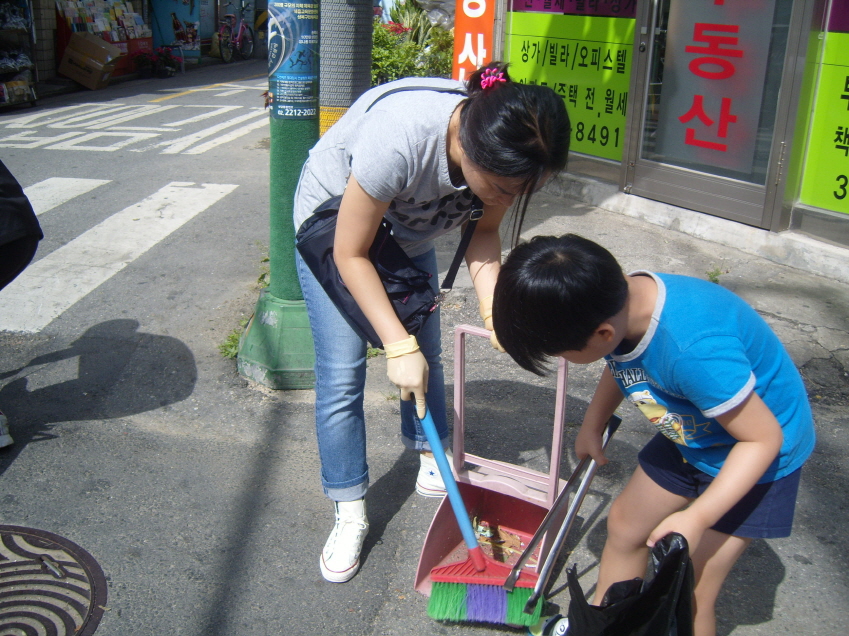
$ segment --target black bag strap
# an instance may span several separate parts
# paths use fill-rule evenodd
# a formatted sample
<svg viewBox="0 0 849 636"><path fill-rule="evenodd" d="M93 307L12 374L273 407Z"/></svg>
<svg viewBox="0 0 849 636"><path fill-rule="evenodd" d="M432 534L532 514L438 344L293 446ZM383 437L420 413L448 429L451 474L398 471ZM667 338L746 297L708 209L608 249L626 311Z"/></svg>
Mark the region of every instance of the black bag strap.
<svg viewBox="0 0 849 636"><path fill-rule="evenodd" d="M474 196L471 215L464 231L452 262L440 288L441 296L451 291L460 265L473 235L477 222L483 215L482 202ZM383 93L368 106L365 112L369 111L377 102L390 95L401 92L414 91L429 91L467 95L467 90L457 87L421 86L410 85L393 88Z"/></svg>
<svg viewBox="0 0 849 636"><path fill-rule="evenodd" d="M384 98L396 93L410 91L430 91L446 93L451 93L463 95L467 95L467 90L457 87L422 86L417 86L411 85L393 88L385 92L378 97L367 107L365 112L367 112L378 102Z"/></svg>
<svg viewBox="0 0 849 636"><path fill-rule="evenodd" d="M462 236L453 260L440 288L440 294L443 296L451 291L457 273L461 262L467 249L479 219L483 216L482 203L476 196L473 201L473 206L469 220Z"/></svg>

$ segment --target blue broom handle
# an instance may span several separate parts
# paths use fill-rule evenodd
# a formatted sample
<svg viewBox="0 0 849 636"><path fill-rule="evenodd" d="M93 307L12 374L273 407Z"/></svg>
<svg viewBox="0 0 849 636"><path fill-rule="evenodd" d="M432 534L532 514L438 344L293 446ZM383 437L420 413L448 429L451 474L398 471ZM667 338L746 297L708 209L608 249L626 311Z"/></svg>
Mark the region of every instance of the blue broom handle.
<svg viewBox="0 0 849 636"><path fill-rule="evenodd" d="M430 412L427 410L424 417L420 419L426 436L440 472L452 508L465 542L470 551L480 548L464 503L438 434Z"/></svg>

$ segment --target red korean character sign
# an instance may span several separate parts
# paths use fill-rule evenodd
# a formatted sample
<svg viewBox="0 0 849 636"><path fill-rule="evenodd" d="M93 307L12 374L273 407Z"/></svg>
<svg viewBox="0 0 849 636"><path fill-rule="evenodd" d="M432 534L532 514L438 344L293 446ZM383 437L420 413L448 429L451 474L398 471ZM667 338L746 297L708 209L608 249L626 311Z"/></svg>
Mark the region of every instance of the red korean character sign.
<svg viewBox="0 0 849 636"><path fill-rule="evenodd" d="M452 75L455 79L464 80L477 69L492 60L493 35L495 8L495 0L457 0L455 12L454 43L454 54Z"/></svg>
<svg viewBox="0 0 849 636"><path fill-rule="evenodd" d="M671 3L663 72L656 151L667 160L676 163L714 166L745 174L752 172L775 5L775 0L748 0L744 3L730 0L700 0L696 2L679 1Z"/></svg>

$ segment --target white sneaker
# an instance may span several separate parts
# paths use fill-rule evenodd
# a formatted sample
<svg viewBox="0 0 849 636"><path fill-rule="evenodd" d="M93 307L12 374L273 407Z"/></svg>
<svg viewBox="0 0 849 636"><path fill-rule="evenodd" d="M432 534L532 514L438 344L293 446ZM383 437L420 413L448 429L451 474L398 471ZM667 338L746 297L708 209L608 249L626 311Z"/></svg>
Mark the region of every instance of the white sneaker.
<svg viewBox="0 0 849 636"><path fill-rule="evenodd" d="M365 537L369 529L364 499L360 499L352 502L335 502L336 518L335 525L323 549L320 561L320 567L323 577L328 581L336 583L346 582L355 576L360 566L359 557Z"/></svg>
<svg viewBox="0 0 849 636"><path fill-rule="evenodd" d="M12 445L14 441L9 433L8 423L5 415L0 411L0 448L6 447Z"/></svg>
<svg viewBox="0 0 849 636"><path fill-rule="evenodd" d="M435 459L431 454L420 453L420 468L417 479L416 486L416 492L421 495L427 497L443 497L446 493L445 487ZM450 465L452 459L451 450L445 450Z"/></svg>

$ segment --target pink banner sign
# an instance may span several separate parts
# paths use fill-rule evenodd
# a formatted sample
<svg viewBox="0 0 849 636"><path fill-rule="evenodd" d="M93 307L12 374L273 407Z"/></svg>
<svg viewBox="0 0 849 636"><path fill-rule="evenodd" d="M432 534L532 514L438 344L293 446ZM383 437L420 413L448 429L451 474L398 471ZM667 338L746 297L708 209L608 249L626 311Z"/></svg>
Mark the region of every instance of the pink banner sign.
<svg viewBox="0 0 849 636"><path fill-rule="evenodd" d="M606 17L636 18L636 0L513 0L512 10L516 12L543 12L574 15L590 15Z"/></svg>
<svg viewBox="0 0 849 636"><path fill-rule="evenodd" d="M831 6L827 29L830 32L840 32L849 33L849 0L833 0Z"/></svg>

